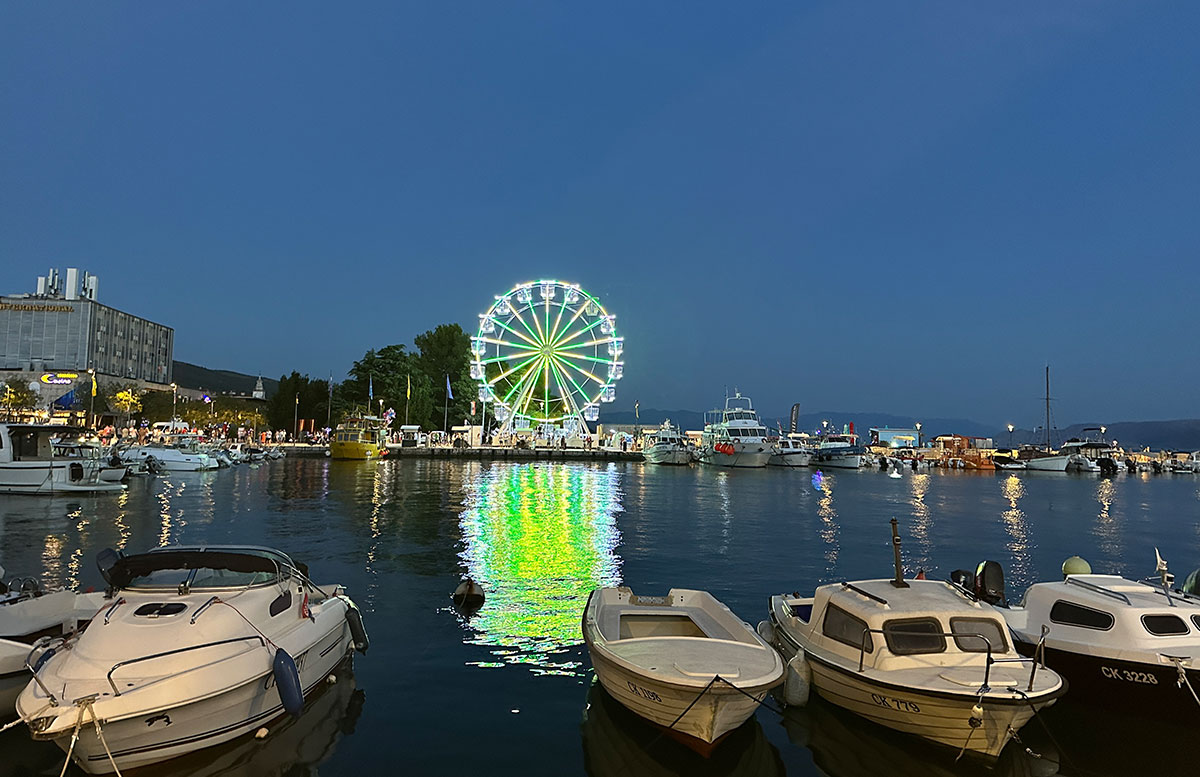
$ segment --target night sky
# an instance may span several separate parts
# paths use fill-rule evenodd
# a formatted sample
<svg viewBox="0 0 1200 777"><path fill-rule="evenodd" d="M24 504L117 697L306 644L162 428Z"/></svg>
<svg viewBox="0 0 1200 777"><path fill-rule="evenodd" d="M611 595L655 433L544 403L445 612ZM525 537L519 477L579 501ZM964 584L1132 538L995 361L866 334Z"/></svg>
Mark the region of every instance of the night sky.
<svg viewBox="0 0 1200 777"><path fill-rule="evenodd" d="M1043 366L1051 364L1057 424L1200 417L1200 44L1200 3L968 2L912 3L353 3L5 3L0 24L0 293L30 292L49 267L77 266L100 276L100 301L174 327L177 360L271 376L294 370L339 378L362 353L454 320L470 330L494 296L522 281L551 277L577 282L602 298L627 340L617 407L708 409L736 384L766 413L783 413L796 401L806 410L876 411L1035 426L1042 416Z"/></svg>

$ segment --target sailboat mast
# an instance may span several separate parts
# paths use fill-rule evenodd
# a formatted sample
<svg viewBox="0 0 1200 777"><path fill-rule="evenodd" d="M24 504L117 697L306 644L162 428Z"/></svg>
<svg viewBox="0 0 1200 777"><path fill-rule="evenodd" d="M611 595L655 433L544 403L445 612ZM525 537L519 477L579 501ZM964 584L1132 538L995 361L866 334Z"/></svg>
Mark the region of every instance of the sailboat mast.
<svg viewBox="0 0 1200 777"><path fill-rule="evenodd" d="M1051 449L1050 442L1050 411L1049 366L1047 365L1045 371L1045 387L1046 385L1045 398L1046 413L1045 428L1046 437L1045 448L1046 452L1049 453Z"/></svg>

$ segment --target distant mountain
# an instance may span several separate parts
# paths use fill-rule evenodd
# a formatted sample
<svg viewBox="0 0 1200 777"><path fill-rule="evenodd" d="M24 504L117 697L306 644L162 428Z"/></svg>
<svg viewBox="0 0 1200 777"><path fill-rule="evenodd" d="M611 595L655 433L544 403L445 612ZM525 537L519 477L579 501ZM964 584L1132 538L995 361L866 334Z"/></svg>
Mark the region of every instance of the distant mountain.
<svg viewBox="0 0 1200 777"><path fill-rule="evenodd" d="M1117 441L1121 447L1127 450L1139 450L1146 447L1156 450L1185 451L1200 450L1200 419L1182 419L1167 421L1136 421L1116 422L1104 425L1104 439ZM1090 437L1097 438L1100 423L1085 423L1051 430L1052 445L1057 445L1066 439ZM1044 444L1045 436L1043 429L1039 428L1034 430L1015 429L1012 436L1015 445L1027 443L1038 445ZM997 444L1007 444L1009 435L1006 429L993 435Z"/></svg>
<svg viewBox="0 0 1200 777"><path fill-rule="evenodd" d="M173 374L175 382L181 387L196 390L201 390L217 393L226 393L249 394L253 391L259 376L246 374L225 370L214 370L180 361L173 361ZM272 396L278 388L278 381L263 377L263 384L267 397Z"/></svg>

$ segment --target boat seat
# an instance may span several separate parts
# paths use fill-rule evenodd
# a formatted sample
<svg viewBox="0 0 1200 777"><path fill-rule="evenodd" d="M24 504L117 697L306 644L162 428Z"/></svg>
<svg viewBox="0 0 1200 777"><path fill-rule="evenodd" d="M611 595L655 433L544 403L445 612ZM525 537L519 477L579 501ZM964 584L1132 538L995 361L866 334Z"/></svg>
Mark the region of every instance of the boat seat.
<svg viewBox="0 0 1200 777"><path fill-rule="evenodd" d="M966 687L977 688L982 684L984 677L983 667L972 669L953 669L940 672L939 677L952 683ZM1014 687L1018 684L1017 680L999 673L994 668L988 680L989 687Z"/></svg>
<svg viewBox="0 0 1200 777"><path fill-rule="evenodd" d="M659 611L649 611L643 607L614 607L606 608L600 630L609 640L617 640L664 636L693 636L713 639L734 640L735 636L700 608L688 607L664 607Z"/></svg>

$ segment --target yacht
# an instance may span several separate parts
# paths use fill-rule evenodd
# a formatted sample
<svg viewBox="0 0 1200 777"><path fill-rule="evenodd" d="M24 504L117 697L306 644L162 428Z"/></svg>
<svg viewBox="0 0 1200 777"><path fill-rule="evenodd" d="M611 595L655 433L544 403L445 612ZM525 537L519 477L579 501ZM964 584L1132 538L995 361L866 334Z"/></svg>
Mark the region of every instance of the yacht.
<svg viewBox="0 0 1200 777"><path fill-rule="evenodd" d="M90 773L108 773L154 763L237 738L287 714L298 717L308 696L355 648L365 653L367 641L358 610L340 586L317 586L306 576L305 567L275 549L232 546L171 546L129 556L103 550L97 561L109 589L103 606L83 634L41 645L28 658L34 676L17 699L16 710L36 740L56 742L80 768Z"/></svg>
<svg viewBox="0 0 1200 777"><path fill-rule="evenodd" d="M893 518L894 578L836 583L818 587L812 596L774 595L769 602L770 620L760 623L760 633L778 648L788 664L786 682L789 703L804 703L811 688L825 700L889 728L994 760L1014 734L1038 711L1066 693L1066 684L1056 672L1016 652L1003 617L992 605L951 582L903 578L898 537Z"/></svg>
<svg viewBox="0 0 1200 777"><path fill-rule="evenodd" d="M338 424L330 442L331 458L338 459L370 460L379 458L387 453L387 424L382 418L361 414L353 414Z"/></svg>
<svg viewBox="0 0 1200 777"><path fill-rule="evenodd" d="M812 463L816 466L831 468L858 469L862 467L867 451L865 447L860 445L851 422L848 432L830 434L823 437L812 458Z"/></svg>
<svg viewBox="0 0 1200 777"><path fill-rule="evenodd" d="M810 465L813 457L814 449L811 445L809 435L800 433L792 433L773 440L774 450L768 461L768 466L789 467L806 467Z"/></svg>
<svg viewBox="0 0 1200 777"><path fill-rule="evenodd" d="M647 435L644 441L643 456L647 462L659 464L682 465L690 464L693 459L692 450L677 428L671 425L669 421L664 421L660 428Z"/></svg>
<svg viewBox="0 0 1200 777"><path fill-rule="evenodd" d="M1086 472L1094 472L1110 475L1115 474L1119 470L1117 449L1110 443L1087 438L1081 439L1074 438L1063 443L1059 451L1060 455L1067 455L1071 457L1067 465L1067 471ZM1090 429L1084 429L1085 434Z"/></svg>
<svg viewBox="0 0 1200 777"><path fill-rule="evenodd" d="M133 464L149 462L152 458L156 469L163 471L196 471L214 469L218 467L217 462L201 449L198 437L190 434L163 435L160 442L129 446L120 452L122 461Z"/></svg>
<svg viewBox="0 0 1200 777"><path fill-rule="evenodd" d="M720 466L754 468L766 466L774 449L767 441L768 433L753 408L750 398L735 392L734 397L727 397L724 410L713 410L706 413L706 424L701 439L699 454L701 463Z"/></svg>
<svg viewBox="0 0 1200 777"><path fill-rule="evenodd" d="M17 493L40 494L91 492L118 492L124 489L123 484L101 480L100 475L105 466L97 446L83 444L83 433L79 430L56 425L0 423L0 493Z"/></svg>
<svg viewBox="0 0 1200 777"><path fill-rule="evenodd" d="M585 608L582 631L597 678L609 695L637 714L684 737L681 742L707 754L726 734L738 728L751 717L770 689L782 682L784 668L779 656L758 634L707 591L672 589L664 596L639 596L627 587L594 589Z"/></svg>

